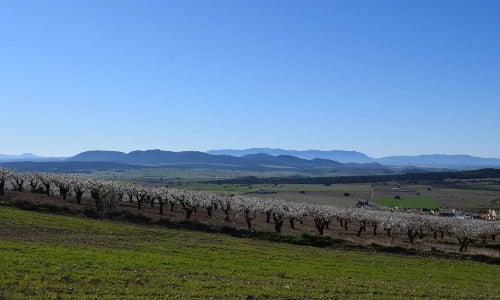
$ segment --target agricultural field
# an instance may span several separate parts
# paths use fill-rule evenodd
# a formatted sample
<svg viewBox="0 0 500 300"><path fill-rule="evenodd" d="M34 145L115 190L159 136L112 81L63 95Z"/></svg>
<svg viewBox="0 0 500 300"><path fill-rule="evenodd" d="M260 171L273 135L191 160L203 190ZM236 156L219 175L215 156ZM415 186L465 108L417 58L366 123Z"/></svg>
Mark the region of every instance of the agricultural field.
<svg viewBox="0 0 500 300"><path fill-rule="evenodd" d="M26 211L0 206L0 263L2 270L0 285L0 298L11 299L79 299L134 298L211 299L270 299L335 299L399 299L403 298L422 299L442 298L471 299L498 299L499 271L498 265L462 260L375 253L361 251L292 245L253 239L232 238L225 235L176 229L167 229L156 226L145 226Z"/></svg>
<svg viewBox="0 0 500 300"><path fill-rule="evenodd" d="M373 197L374 202L391 207L395 206L412 208L460 208L470 211L484 211L490 208L500 209L500 191L491 188L487 184L479 186L475 185L475 189L463 184L432 185L402 184L393 183L384 185L379 184L374 186ZM395 199L398 195L402 200Z"/></svg>
<svg viewBox="0 0 500 300"><path fill-rule="evenodd" d="M121 170L92 171L92 175L98 177L106 179L136 181L134 180L143 181L152 181L175 180L197 180L218 179L239 177L246 176L253 176L257 174L255 172L235 170L200 169L172 168L165 168L157 167L155 168L141 168Z"/></svg>
<svg viewBox="0 0 500 300"><path fill-rule="evenodd" d="M213 192L224 194L249 195L265 199L277 199L301 203L312 203L324 205L334 205L344 207L354 207L359 200L365 200L389 207L424 208L430 209L443 208L461 208L474 211L484 211L490 208L500 209L500 191L493 189L489 185L477 186L473 189L463 185L448 185L444 186L438 185L405 184L401 185L395 182L373 184L373 194L372 190L372 184L333 184L329 185L313 184L224 184L192 182L188 181L178 185L189 189ZM395 199L398 195L401 199ZM399 186L399 190L394 190Z"/></svg>
<svg viewBox="0 0 500 300"><path fill-rule="evenodd" d="M390 207L397 207L412 208L419 209L417 208L435 209L439 208L441 204L435 200L429 198L419 197L402 197L398 199L383 197L376 197L373 202L379 205Z"/></svg>
<svg viewBox="0 0 500 300"><path fill-rule="evenodd" d="M472 189L462 186L451 186L408 184L402 185L392 182L384 184L380 183L373 186L373 195L371 184L334 184L330 185L310 184L256 184L252 185L242 184L221 184L192 182L188 181L178 185L189 189L225 194L248 195L265 199L277 199L301 203L314 203L324 205L334 205L344 207L354 207L359 200L365 200L389 207L424 208L430 209L443 208L460 208L473 211L484 211L490 208L500 209L500 191L493 189L486 189L478 188ZM400 191L393 191L398 186L402 186ZM400 196L400 200L394 198Z"/></svg>
<svg viewBox="0 0 500 300"><path fill-rule="evenodd" d="M309 184L257 184L253 185L237 184L210 184L191 182L180 185L183 187L191 189L226 194L246 195L266 199L277 199L301 203L312 203L324 205L334 205L342 207L353 207L361 199L370 199L371 184L335 184L331 185ZM345 193L349 194L347 197Z"/></svg>
<svg viewBox="0 0 500 300"><path fill-rule="evenodd" d="M297 171L289 168L283 168L278 170L266 171L262 171L222 169L190 168L160 167L152 168L140 168L120 170L94 171L91 172L92 175L106 179L121 180L136 180L144 182L149 181L153 182L185 180L192 181L223 179L253 176L262 178L267 177L280 177L295 176L299 174L305 176L317 176L317 174L311 173L297 173ZM337 172L333 173L325 173L324 176L333 176L350 175Z"/></svg>
<svg viewBox="0 0 500 300"><path fill-rule="evenodd" d="M210 183L206 181L249 176L266 177L285 176L294 175L280 172L261 172L226 170L192 169L164 168L146 168L140 169L123 170L123 172L109 171L96 171L91 174L100 178L118 180L126 182L140 182L155 185L166 185L201 191L205 191L229 195L249 195L265 199L277 199L295 202L303 202L346 207L354 207L359 200L373 201L378 204L390 207L425 208L461 208L467 210L483 212L489 208L500 209L500 184L498 179L465 180L447 180L438 183L426 182L422 183L394 182L382 182L374 184L373 193L371 188L372 184L366 183L338 184L325 185L321 184L230 184ZM400 201L393 201L397 195L404 199ZM392 191L399 185L402 191Z"/></svg>

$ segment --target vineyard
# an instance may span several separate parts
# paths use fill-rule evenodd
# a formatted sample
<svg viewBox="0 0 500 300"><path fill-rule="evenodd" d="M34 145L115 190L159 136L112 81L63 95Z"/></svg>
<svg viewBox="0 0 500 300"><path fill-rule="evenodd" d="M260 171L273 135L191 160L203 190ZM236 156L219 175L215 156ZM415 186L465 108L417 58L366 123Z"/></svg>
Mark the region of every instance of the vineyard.
<svg viewBox="0 0 500 300"><path fill-rule="evenodd" d="M483 245L495 240L496 235L500 232L500 221L491 221L442 217L416 212L399 212L368 206L361 208L344 208L272 199L263 199L239 195L226 195L167 187L152 186L97 179L91 177L63 174L41 173L24 173L6 169L0 169L0 196L4 195L8 189L19 193L30 193L42 202L57 197L58 201L76 206L90 205L98 213L105 212L134 211L161 220L169 220L173 222L187 222L194 221L212 225L226 224L232 227L263 231L273 231L277 234L299 235L303 233L353 240L361 243L365 241L381 241L392 244L397 243L410 249L423 242L430 246L426 250L435 249L437 245L445 245L461 252L467 250L470 245Z"/></svg>

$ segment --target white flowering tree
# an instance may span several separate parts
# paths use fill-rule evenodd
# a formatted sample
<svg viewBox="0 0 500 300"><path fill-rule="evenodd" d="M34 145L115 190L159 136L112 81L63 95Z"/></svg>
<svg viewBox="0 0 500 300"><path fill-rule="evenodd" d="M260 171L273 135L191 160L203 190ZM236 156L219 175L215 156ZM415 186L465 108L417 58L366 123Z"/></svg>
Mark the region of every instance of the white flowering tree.
<svg viewBox="0 0 500 300"><path fill-rule="evenodd" d="M295 222L307 217L312 218L319 235L324 235L331 221L336 219L344 230L348 231L348 224L359 224L356 235L361 236L363 232L367 232L367 226L372 225L373 229L373 235L377 235L377 229L382 228L392 240L400 233L406 236L410 244L414 242L417 237L421 239L430 234L437 238L439 234L442 239L445 233L457 239L460 247L459 251L466 251L469 244L478 241L486 242L490 238L494 240L496 236L500 231L500 222L477 220L463 220L411 213L394 212L361 208L342 208L331 206L310 205L275 199L263 199L238 195L219 195L207 192L198 192L180 189L150 186L101 180L95 178L64 174L38 173L22 173L0 167L0 195L4 194L7 183L11 183L14 190L23 191L23 187L29 184L32 192L42 192L48 195L52 192L51 188L57 187L59 193L64 199L74 191L76 198L76 203L80 204L85 193L89 193L95 204L97 210L112 210L121 205L125 194L130 202L137 201L137 209L141 209L141 204L147 202L153 207L158 203L159 215L164 215L164 206L169 204L172 212L176 205L180 205L184 211L186 221L190 221L193 213L197 213L197 209L206 209L207 215L212 218L213 209L221 209L224 214L224 221L230 221L230 211L236 219L243 216L248 230L253 228L252 223L259 213L265 213L268 224L273 219L275 232L281 234L284 222L288 220L291 229L295 229Z"/></svg>
<svg viewBox="0 0 500 300"><path fill-rule="evenodd" d="M490 227L488 221L478 220L473 220L453 219L452 230L458 241L460 245L459 251L466 251L469 244L476 241L483 236L490 234L496 234L494 227Z"/></svg>
<svg viewBox="0 0 500 300"><path fill-rule="evenodd" d="M230 221L229 212L231 211L232 197L234 197L235 196L231 196L221 195L218 201L218 205L222 211L223 211L225 216L224 221L228 222Z"/></svg>
<svg viewBox="0 0 500 300"><path fill-rule="evenodd" d="M68 179L73 192L75 193L76 201L76 203L80 205L84 194L87 190L89 186L89 180L86 178L79 176L70 176Z"/></svg>
<svg viewBox="0 0 500 300"><path fill-rule="evenodd" d="M31 172L26 174L26 177L32 193L35 193L39 191L39 179L38 174L34 172Z"/></svg>
<svg viewBox="0 0 500 300"><path fill-rule="evenodd" d="M333 216L331 208L324 207L317 205L309 208L309 213L314 220L315 226L318 231L318 233L320 236L324 235L324 231L327 227L329 223L330 223Z"/></svg>
<svg viewBox="0 0 500 300"><path fill-rule="evenodd" d="M0 168L0 196L3 196L5 193L5 186L7 181L11 178L14 171L11 170L6 168Z"/></svg>
<svg viewBox="0 0 500 300"><path fill-rule="evenodd" d="M66 200L68 195L71 191L71 184L72 182L70 176L64 175L60 175L58 176L53 176L53 182L58 189L59 195L65 200Z"/></svg>
<svg viewBox="0 0 500 300"><path fill-rule="evenodd" d="M24 184L27 179L27 175L24 173L14 172L12 173L11 174L11 182L13 189L17 191L22 192L24 188Z"/></svg>
<svg viewBox="0 0 500 300"><path fill-rule="evenodd" d="M55 174L45 173L37 173L38 178L40 182L44 189L44 193L49 196L51 193L51 189L52 183L54 179Z"/></svg>

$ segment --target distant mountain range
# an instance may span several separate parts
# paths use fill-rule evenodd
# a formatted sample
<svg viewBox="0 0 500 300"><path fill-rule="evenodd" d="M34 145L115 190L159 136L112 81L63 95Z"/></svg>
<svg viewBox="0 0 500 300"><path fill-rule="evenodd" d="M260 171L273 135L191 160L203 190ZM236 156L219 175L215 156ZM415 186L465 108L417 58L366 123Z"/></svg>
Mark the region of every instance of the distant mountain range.
<svg viewBox="0 0 500 300"><path fill-rule="evenodd" d="M253 154L266 154L275 156L284 155L292 156L305 159L313 159L317 158L328 159L344 163L373 163L375 160L362 153L354 151L336 150L327 151L317 150L306 150L302 151L294 150L289 150L265 148L250 148L252 149L238 150L228 149L207 151L208 154L221 155L243 156Z"/></svg>
<svg viewBox="0 0 500 300"><path fill-rule="evenodd" d="M318 168L322 169L351 170L358 172L362 169L375 172L389 172L399 168L398 170L416 170L420 168L461 169L472 169L480 167L500 167L500 159L494 158L484 158L465 155L430 155L408 156L391 156L379 158L370 157L360 152L339 150L324 151L320 150L307 150L303 151L265 148L253 148L242 150L224 149L204 152L192 151L175 152L158 150L134 151L127 153L116 151L86 151L69 158L59 157L43 157L28 153L17 155L0 155L0 162L17 162L22 161L45 162L73 161L90 162L112 162L126 164L155 166L160 165L198 167L214 167L254 169L277 169L294 168L309 169Z"/></svg>
<svg viewBox="0 0 500 300"><path fill-rule="evenodd" d="M500 159L496 158L484 158L467 155L443 155L438 154L434 155L403 156L392 156L376 159L376 161L384 165L406 165L425 166L448 167L465 167L470 166L485 167L500 166Z"/></svg>
<svg viewBox="0 0 500 300"><path fill-rule="evenodd" d="M281 155L275 156L262 153L239 156L223 155L217 155L194 151L189 151L177 152L157 150L148 150L144 151L135 151L127 153L112 151L91 151L83 152L66 160L74 162L94 162L98 161L122 163L124 164L148 166L161 166L185 168L202 168L227 169L257 171L281 171L299 173L310 173L319 174L324 173L359 174L391 174L397 171L393 169L376 163L359 164L355 163L344 164L336 161L321 158L307 159L300 158L288 155Z"/></svg>
<svg viewBox="0 0 500 300"><path fill-rule="evenodd" d="M363 153L354 151L336 150L327 151L317 150L303 150L305 151L264 148L252 148L250 149L239 150L227 149L206 151L210 154L223 155L243 156L250 154L254 154L263 153L271 155L288 155L306 159L321 158L333 160L342 163L378 163L383 165L398 166L436 167L465 169L473 167L477 167L500 166L500 159L496 158L484 158L467 155L445 155L441 154L429 155L407 156L391 156L379 158L370 157Z"/></svg>

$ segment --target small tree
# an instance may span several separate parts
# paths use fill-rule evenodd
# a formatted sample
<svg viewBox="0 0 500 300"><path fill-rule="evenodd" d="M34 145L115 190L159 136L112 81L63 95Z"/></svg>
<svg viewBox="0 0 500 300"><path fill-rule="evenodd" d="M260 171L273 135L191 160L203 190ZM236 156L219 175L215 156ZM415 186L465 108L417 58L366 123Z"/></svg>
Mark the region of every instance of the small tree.
<svg viewBox="0 0 500 300"><path fill-rule="evenodd" d="M176 197L168 193L168 191L167 190L165 197L166 197L166 201L168 202L170 207L170 211L172 211L173 213L175 205L178 203L178 202Z"/></svg>
<svg viewBox="0 0 500 300"><path fill-rule="evenodd" d="M125 191L125 193L128 197L129 203L132 203L133 202L134 194L133 189L129 188L128 187Z"/></svg>
<svg viewBox="0 0 500 300"><path fill-rule="evenodd" d="M248 208L244 210L244 213L245 219L248 229L252 229L252 225L251 223L256 217L256 212L254 209L253 214L249 208Z"/></svg>
<svg viewBox="0 0 500 300"><path fill-rule="evenodd" d="M281 229L283 225L285 219L285 215L282 213L273 213L273 217L275 226L274 225L276 233L281 233Z"/></svg>
<svg viewBox="0 0 500 300"><path fill-rule="evenodd" d="M23 185L25 181L26 177L26 175L21 173L13 173L12 177L13 179L12 183L14 190L21 192L23 191Z"/></svg>
<svg viewBox="0 0 500 300"><path fill-rule="evenodd" d="M98 181L94 181L90 183L90 190L91 196L94 200L96 205L96 209L99 211L104 209L109 210L113 210L115 207L117 202L120 201L120 197L124 195L120 191L119 187L115 185L111 182Z"/></svg>
<svg viewBox="0 0 500 300"><path fill-rule="evenodd" d="M8 169L2 168L0 168L0 196L3 196L5 193L5 185L6 181L10 178L13 172L13 171Z"/></svg>
<svg viewBox="0 0 500 300"><path fill-rule="evenodd" d="M190 201L191 199L186 198L183 194L179 200L179 201L186 214L186 218L185 216L186 221L189 221L192 214L195 210L195 204Z"/></svg>
<svg viewBox="0 0 500 300"><path fill-rule="evenodd" d="M270 223L270 219L273 211L271 210L273 209L268 209L265 211L266 217L266 223Z"/></svg>
<svg viewBox="0 0 500 300"><path fill-rule="evenodd" d="M57 186L59 190L59 194L61 195L64 200L66 200L68 194L71 190L70 182L68 181L64 178L60 178L54 181L54 182L56 186Z"/></svg>
<svg viewBox="0 0 500 300"><path fill-rule="evenodd" d="M318 231L320 236L324 235L324 230L329 221L327 217L320 215L318 215L314 217L315 226Z"/></svg>
<svg viewBox="0 0 500 300"><path fill-rule="evenodd" d="M137 202L137 207L140 211L142 202L145 202L148 195L147 191L143 189L134 189L133 192Z"/></svg>
<svg viewBox="0 0 500 300"><path fill-rule="evenodd" d="M77 204L81 204L81 202L85 189L86 183L80 178L74 178L72 182L73 190L74 191L76 196L76 200Z"/></svg>
<svg viewBox="0 0 500 300"><path fill-rule="evenodd" d="M367 221L365 220L360 220L359 223L359 228L357 234L358 237L360 237L362 232L365 231L366 233L366 229Z"/></svg>
<svg viewBox="0 0 500 300"><path fill-rule="evenodd" d="M219 202L220 209L224 212L225 216L224 221L229 222L230 218L229 217L229 212L231 209L231 203L230 199L224 199Z"/></svg>
<svg viewBox="0 0 500 300"><path fill-rule="evenodd" d="M38 174L39 178L39 179L44 187L45 187L45 193L48 197L50 195L51 189L51 184L53 180L53 175L49 174L45 174L41 173L42 174Z"/></svg>
<svg viewBox="0 0 500 300"><path fill-rule="evenodd" d="M155 196L159 204L159 213L160 215L164 215L164 207L167 202L166 200L166 196L165 198L163 197L159 194L155 195Z"/></svg>
<svg viewBox="0 0 500 300"><path fill-rule="evenodd" d="M77 203L77 204L81 204L82 196L83 198L84 190L82 188L76 187L74 191L75 191L75 195Z"/></svg>
<svg viewBox="0 0 500 300"><path fill-rule="evenodd" d="M29 182L29 186L31 187L31 191L32 193L36 193L38 190L38 188L39 178L37 173L34 173L32 172L27 174L27 178Z"/></svg>

